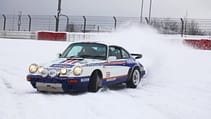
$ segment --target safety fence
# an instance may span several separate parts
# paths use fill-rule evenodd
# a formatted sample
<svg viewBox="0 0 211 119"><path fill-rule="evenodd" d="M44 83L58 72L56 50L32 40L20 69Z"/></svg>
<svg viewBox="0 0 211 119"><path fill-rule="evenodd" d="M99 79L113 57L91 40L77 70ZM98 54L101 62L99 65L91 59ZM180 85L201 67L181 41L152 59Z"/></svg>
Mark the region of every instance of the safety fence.
<svg viewBox="0 0 211 119"><path fill-rule="evenodd" d="M73 42L75 41L90 40L100 40L98 39L104 37L104 38L109 36L111 34L108 32L91 32L87 33L77 32L63 32L45 31L39 31L35 32L31 31L32 32L26 31L0 31L0 38L13 39L25 39L40 40L57 41L69 41Z"/></svg>
<svg viewBox="0 0 211 119"><path fill-rule="evenodd" d="M169 34L193 35L210 35L211 33L211 19L201 19L179 18L151 18L150 21L146 17L141 19L138 17L119 17L115 16L111 17L107 16L71 16L63 15L61 14L59 18L59 23L58 30L61 32L110 32L114 30L122 25L126 23L147 24L148 24L156 28L160 33ZM44 31L55 31L56 27L56 16L54 15L6 15L4 14L0 16L0 30L5 31Z"/></svg>
<svg viewBox="0 0 211 119"><path fill-rule="evenodd" d="M182 36L185 35L211 35L211 19L200 19L182 18L153 18L153 20L149 23L153 26L158 29L161 33L168 34L181 34Z"/></svg>
<svg viewBox="0 0 211 119"><path fill-rule="evenodd" d="M84 41L95 40L99 40L99 38L101 38L106 37L110 35L110 33L101 32L97 33L92 32L88 33L74 32L60 32L40 31L36 32L22 31L0 31L0 38L7 38L12 39L10 38L19 39L30 39L39 40L58 41L69 41L73 42L75 41L79 41L86 40ZM165 35L166 40L167 39L176 40L183 40L183 43L188 45L194 48L199 49L207 50L211 50L211 40L210 36L188 36L182 37L178 35ZM173 38L175 39L172 39Z"/></svg>

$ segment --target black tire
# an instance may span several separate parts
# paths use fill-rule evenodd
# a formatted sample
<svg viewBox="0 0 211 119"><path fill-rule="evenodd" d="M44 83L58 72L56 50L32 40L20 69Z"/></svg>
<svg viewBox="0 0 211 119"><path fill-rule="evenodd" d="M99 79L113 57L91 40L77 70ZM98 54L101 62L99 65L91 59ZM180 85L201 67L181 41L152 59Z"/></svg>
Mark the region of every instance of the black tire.
<svg viewBox="0 0 211 119"><path fill-rule="evenodd" d="M132 72L132 74L131 74L127 83L127 87L130 88L136 88L140 82L141 80L141 76L140 72L136 67Z"/></svg>
<svg viewBox="0 0 211 119"><path fill-rule="evenodd" d="M92 75L89 82L88 88L88 92L97 92L98 91L100 87L98 86L101 84L99 84L101 80L101 79L97 71L95 71Z"/></svg>

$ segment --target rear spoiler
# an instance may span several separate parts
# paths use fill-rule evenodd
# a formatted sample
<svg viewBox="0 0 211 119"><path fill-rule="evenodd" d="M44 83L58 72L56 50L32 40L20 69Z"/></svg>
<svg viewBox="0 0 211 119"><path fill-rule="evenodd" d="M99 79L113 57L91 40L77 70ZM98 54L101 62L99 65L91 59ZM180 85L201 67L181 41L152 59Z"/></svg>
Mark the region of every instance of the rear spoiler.
<svg viewBox="0 0 211 119"><path fill-rule="evenodd" d="M139 59L143 57L143 55L141 54L136 54L132 53L131 56L134 56L135 59Z"/></svg>

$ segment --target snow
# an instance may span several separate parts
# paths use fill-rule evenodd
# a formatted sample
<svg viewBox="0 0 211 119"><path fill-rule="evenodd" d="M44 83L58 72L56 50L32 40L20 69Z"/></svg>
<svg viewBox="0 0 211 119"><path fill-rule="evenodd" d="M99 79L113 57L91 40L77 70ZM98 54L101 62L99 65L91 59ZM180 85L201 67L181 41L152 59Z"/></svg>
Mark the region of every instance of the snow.
<svg viewBox="0 0 211 119"><path fill-rule="evenodd" d="M44 63L53 59L56 58L56 54L62 52L69 43L67 42L57 42L30 40L6 39L0 39L0 115L0 119L59 119L57 118L87 119L142 119L211 119L211 72L210 67L211 51L198 50L187 47L182 44L181 39L176 40L172 35L172 39L159 34L150 27L144 26L140 28L132 26L132 27L123 29L113 33L109 36L101 38L110 42L121 45L133 53L142 53L144 58L140 59L147 71L147 75L143 79L141 85L139 85L137 89L128 89L123 86L111 87L104 91L100 90L99 92L95 93L63 94L45 94L37 92L25 79L28 71L28 66L32 63Z"/></svg>

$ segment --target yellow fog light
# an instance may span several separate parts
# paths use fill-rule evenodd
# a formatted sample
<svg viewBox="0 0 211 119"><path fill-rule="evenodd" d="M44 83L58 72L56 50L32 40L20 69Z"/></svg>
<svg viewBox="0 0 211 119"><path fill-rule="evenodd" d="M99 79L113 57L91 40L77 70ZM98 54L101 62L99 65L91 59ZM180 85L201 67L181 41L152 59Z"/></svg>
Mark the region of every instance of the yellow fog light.
<svg viewBox="0 0 211 119"><path fill-rule="evenodd" d="M29 72L32 73L33 73L37 72L38 68L38 65L36 64L31 64L29 67Z"/></svg>
<svg viewBox="0 0 211 119"><path fill-rule="evenodd" d="M78 66L76 66L73 70L73 74L77 76L77 75L81 75L83 70L82 67Z"/></svg>
<svg viewBox="0 0 211 119"><path fill-rule="evenodd" d="M64 75L67 74L67 69L65 68L61 68L60 70L60 74Z"/></svg>

